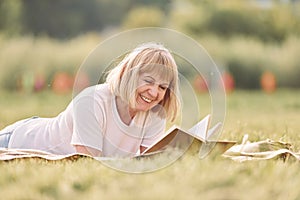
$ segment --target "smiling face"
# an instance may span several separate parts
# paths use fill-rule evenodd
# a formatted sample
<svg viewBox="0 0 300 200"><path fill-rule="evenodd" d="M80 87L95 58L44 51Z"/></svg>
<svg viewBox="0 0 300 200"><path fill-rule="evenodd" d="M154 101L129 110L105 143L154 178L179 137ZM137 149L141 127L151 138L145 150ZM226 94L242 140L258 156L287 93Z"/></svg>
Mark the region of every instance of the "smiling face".
<svg viewBox="0 0 300 200"><path fill-rule="evenodd" d="M165 80L154 74L146 73L144 73L140 75L138 82L138 87L136 91L136 103L135 108L130 108L136 112L141 111L147 111L151 109L155 106L159 104L164 98L167 90L169 86L169 82Z"/></svg>
<svg viewBox="0 0 300 200"><path fill-rule="evenodd" d="M169 50L159 44L151 43L147 43L138 47L124 57L124 59L113 69L109 73L106 80L110 87L113 94L118 97L121 101L127 105L124 108L131 118L140 111L147 111L151 109L153 112L157 113L160 118L167 118L173 121L176 117L180 110L180 100L178 73L176 62Z"/></svg>

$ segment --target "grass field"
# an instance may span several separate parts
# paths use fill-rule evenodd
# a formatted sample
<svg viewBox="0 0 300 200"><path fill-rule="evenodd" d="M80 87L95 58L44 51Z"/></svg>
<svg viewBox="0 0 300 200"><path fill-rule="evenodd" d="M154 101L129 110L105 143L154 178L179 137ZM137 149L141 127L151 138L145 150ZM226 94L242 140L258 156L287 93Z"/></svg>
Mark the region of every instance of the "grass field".
<svg viewBox="0 0 300 200"><path fill-rule="evenodd" d="M211 155L203 159L199 159L196 154L189 153L169 166L154 172L139 174L132 174L118 171L110 168L93 159L83 158L76 161L50 162L43 160L17 160L9 162L0 162L0 199L7 199L134 199L273 199L300 199L300 192L298 188L300 184L300 163L292 160L285 162L281 160L255 161L239 163L226 159L219 155ZM221 138L241 141L243 135L247 133L251 141L263 140L268 138L292 143L297 152L300 148L300 126L299 122L300 106L300 90L286 90L282 89L272 94L266 94L260 91L236 91L227 96L227 108L225 124ZM62 111L71 99L71 95L60 96L45 92L34 95L1 92L0 105L0 128L18 119L34 115L45 116L53 116ZM131 162L144 162L141 160L134 160Z"/></svg>

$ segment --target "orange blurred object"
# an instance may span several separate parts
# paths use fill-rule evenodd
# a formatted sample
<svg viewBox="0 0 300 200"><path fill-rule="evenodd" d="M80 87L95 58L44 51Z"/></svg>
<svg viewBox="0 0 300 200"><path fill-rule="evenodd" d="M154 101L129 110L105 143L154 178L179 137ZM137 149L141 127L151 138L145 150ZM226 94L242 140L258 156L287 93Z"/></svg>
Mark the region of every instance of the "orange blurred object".
<svg viewBox="0 0 300 200"><path fill-rule="evenodd" d="M196 91L200 93L207 92L208 90L208 86L206 82L203 78L202 76L198 75L197 75L194 81L194 87Z"/></svg>
<svg viewBox="0 0 300 200"><path fill-rule="evenodd" d="M67 93L71 91L73 86L73 77L68 74L64 72L59 72L57 73L56 73L53 79L52 88L53 91L59 94L63 94Z"/></svg>
<svg viewBox="0 0 300 200"><path fill-rule="evenodd" d="M274 74L271 72L267 71L263 73L260 80L261 88L267 93L271 93L275 91L276 89L276 78Z"/></svg>
<svg viewBox="0 0 300 200"><path fill-rule="evenodd" d="M222 79L224 86L224 90L225 88L226 93L228 93L232 92L235 88L235 82L233 76L228 72L224 72L222 75Z"/></svg>
<svg viewBox="0 0 300 200"><path fill-rule="evenodd" d="M87 87L90 86L90 80L89 76L86 73L80 72L75 76L74 87L76 88L74 88L76 92L80 92L81 91Z"/></svg>

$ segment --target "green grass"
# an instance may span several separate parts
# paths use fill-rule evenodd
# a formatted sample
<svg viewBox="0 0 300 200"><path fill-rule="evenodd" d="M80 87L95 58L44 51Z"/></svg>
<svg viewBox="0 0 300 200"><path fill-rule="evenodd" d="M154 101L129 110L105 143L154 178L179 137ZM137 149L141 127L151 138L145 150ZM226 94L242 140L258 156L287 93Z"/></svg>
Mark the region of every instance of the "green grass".
<svg viewBox="0 0 300 200"><path fill-rule="evenodd" d="M72 98L71 91L69 94L61 95L50 92L50 90L46 90L39 93L30 94L32 93L24 93L1 91L0 105L1 112L0 113L0 129L7 125L17 120L33 116L48 117L56 116L59 113L64 110Z"/></svg>
<svg viewBox="0 0 300 200"><path fill-rule="evenodd" d="M291 160L285 163L281 160L255 161L238 163L214 154L201 160L193 152L186 155L169 166L156 171L142 174L132 174L118 171L110 168L98 161L87 158L82 158L76 161L51 162L43 160L17 160L9 162L0 162L0 196L4 199L130 199L272 199L300 199L300 193L298 187L300 183L299 162ZM240 141L243 135L247 133L252 141L268 139L281 140L292 143L298 150L300 146L300 140L299 136L300 130L299 118L300 108L300 90L280 90L273 94L266 94L259 91L237 91L227 96L227 110L225 124L221 138L226 139L232 139ZM71 98L70 95L62 96L46 92L34 95L4 93L0 94L7 99L1 98L0 107L5 114L1 113L0 119L1 127L24 116L39 115L44 116L57 114L66 106ZM133 164L146 163L150 160L132 160Z"/></svg>

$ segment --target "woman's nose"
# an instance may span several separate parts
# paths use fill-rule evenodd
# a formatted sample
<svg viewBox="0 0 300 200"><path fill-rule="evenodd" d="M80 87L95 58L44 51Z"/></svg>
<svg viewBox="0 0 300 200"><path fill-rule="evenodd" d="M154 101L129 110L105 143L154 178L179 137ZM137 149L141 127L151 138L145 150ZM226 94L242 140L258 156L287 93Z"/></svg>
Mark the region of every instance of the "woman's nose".
<svg viewBox="0 0 300 200"><path fill-rule="evenodd" d="M152 85L149 91L149 94L153 97L157 97L158 93L158 86L159 85L155 84L153 85Z"/></svg>

